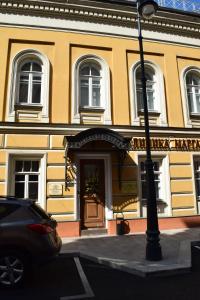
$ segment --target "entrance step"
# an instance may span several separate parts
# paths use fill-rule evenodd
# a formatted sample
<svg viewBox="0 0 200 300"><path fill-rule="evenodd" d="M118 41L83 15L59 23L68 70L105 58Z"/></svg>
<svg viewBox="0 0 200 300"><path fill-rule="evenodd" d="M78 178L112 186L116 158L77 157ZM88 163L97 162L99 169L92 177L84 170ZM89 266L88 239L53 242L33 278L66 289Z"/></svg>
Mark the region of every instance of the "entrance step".
<svg viewBox="0 0 200 300"><path fill-rule="evenodd" d="M103 228L89 228L91 229L87 229L81 230L81 236L94 236L103 235L107 235L107 229Z"/></svg>

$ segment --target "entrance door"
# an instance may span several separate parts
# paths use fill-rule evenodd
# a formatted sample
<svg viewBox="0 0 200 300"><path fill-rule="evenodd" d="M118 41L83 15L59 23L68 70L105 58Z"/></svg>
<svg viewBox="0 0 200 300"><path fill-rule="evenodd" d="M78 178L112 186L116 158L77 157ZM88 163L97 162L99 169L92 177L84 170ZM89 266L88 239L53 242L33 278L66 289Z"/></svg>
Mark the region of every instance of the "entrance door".
<svg viewBox="0 0 200 300"><path fill-rule="evenodd" d="M91 228L104 227L105 205L105 180L104 159L81 159L80 162L80 200L81 216L82 228Z"/></svg>

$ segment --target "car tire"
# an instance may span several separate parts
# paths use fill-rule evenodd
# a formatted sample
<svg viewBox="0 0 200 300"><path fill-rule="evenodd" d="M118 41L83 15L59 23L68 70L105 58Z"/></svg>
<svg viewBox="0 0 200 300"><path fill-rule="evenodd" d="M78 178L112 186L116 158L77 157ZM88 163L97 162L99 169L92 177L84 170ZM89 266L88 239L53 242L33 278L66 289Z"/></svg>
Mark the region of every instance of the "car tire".
<svg viewBox="0 0 200 300"><path fill-rule="evenodd" d="M0 254L0 283L3 287L8 288L14 288L19 286L22 285L27 277L29 264L28 265L28 260L26 255L13 251L4 251L4 252Z"/></svg>

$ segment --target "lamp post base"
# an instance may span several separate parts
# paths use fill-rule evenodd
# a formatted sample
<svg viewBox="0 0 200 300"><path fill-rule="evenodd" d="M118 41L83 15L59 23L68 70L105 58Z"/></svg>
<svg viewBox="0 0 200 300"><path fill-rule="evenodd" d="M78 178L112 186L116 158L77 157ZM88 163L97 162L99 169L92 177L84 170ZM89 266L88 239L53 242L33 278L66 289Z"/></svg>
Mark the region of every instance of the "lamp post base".
<svg viewBox="0 0 200 300"><path fill-rule="evenodd" d="M153 261L157 261L162 260L162 250L159 241L159 231L153 232L148 231L146 232L147 236L146 253L146 260Z"/></svg>

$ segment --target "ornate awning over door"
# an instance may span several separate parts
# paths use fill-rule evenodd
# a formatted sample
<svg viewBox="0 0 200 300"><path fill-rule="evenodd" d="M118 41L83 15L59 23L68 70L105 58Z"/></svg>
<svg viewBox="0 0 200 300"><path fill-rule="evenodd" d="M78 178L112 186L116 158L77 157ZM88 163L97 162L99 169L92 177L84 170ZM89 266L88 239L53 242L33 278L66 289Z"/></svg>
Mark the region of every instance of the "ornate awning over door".
<svg viewBox="0 0 200 300"><path fill-rule="evenodd" d="M121 167L123 164L124 159L127 152L130 148L130 138L126 138L114 131L106 128L91 128L93 129L88 129L81 132L74 136L66 136L64 141L66 149L65 157L66 165L66 189L69 181L69 174L68 174L70 167L69 159L68 158L69 152L80 151L85 151L83 150L89 151L87 147L85 150L85 146L90 143L96 141L103 141L110 144L113 147L105 149L98 149L98 151L115 151L118 156L118 168L119 186L121 186ZM95 149L91 148L90 151L95 151Z"/></svg>

